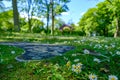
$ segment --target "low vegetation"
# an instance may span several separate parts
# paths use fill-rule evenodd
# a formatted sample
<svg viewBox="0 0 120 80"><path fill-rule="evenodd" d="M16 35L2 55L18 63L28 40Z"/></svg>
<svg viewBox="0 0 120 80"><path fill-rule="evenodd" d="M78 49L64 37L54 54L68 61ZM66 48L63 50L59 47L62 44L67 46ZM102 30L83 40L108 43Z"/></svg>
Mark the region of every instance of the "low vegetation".
<svg viewBox="0 0 120 80"><path fill-rule="evenodd" d="M120 63L120 38L115 38L107 37L109 38L103 37L78 37L80 36L72 37L62 36L56 37L58 36L52 37L44 36L44 37L32 34L31 33L29 37L27 34L22 37L22 34L18 34L20 38L18 39L13 38L13 35L15 38L15 34L10 34L12 35L8 36L12 38L8 40L11 41L24 41L25 37L26 38L26 41L33 42L44 43L55 44L59 44L70 45L75 46L75 50L72 50L68 52L61 56L59 56L49 59L37 61L35 61L19 62L15 60L15 57L23 52L23 50L16 47L0 45L0 53L1 55L0 60L1 58L0 67L0 79L3 80L90 80L88 79L93 80L112 80L112 78L114 78L113 80L119 80L120 78L120 67L119 69ZM4 38L5 42L7 39L8 38ZM3 41L2 37L1 40L2 41ZM34 38L32 37L33 35L34 37Z"/></svg>

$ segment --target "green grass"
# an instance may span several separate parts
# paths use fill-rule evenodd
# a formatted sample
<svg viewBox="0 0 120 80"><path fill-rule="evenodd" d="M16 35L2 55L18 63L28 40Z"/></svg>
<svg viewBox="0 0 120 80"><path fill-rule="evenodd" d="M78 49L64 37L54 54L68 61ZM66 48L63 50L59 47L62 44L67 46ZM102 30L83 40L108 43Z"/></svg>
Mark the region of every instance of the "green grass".
<svg viewBox="0 0 120 80"><path fill-rule="evenodd" d="M1 62L6 64L9 63L10 63L10 61L14 59L16 56L21 54L21 52L22 54L24 50L23 50L19 48L14 46L0 45L0 59L2 59Z"/></svg>
<svg viewBox="0 0 120 80"><path fill-rule="evenodd" d="M8 33L3 34L5 35L1 35L1 41L25 41L30 42L47 43L56 44L71 45L76 47L75 50L72 50L68 52L62 56L58 56L50 59L37 61L21 62L17 62L15 59L15 57L23 52L24 51L15 47L7 46L0 45L1 50L1 57L4 58L4 61L0 63L0 80L89 80L89 77L87 77L91 74L93 74L97 75L98 80L108 80L108 76L110 75L114 75L118 77L120 79L120 55L120 38L102 37L91 37L67 36L57 36L53 37L49 36L42 36L38 34L26 34L20 33L22 34L14 33L8 35ZM80 69L81 69L81 72L79 73L72 71L72 64L82 63L83 64ZM89 50L91 54L86 54L85 55L84 50ZM98 62L94 61L95 58L99 59L102 62ZM13 65L13 68L8 68L6 67L10 65ZM12 54L9 52L14 51L16 52L16 54ZM100 54L98 55L91 55L92 53L96 54ZM14 38L18 36L19 36L19 40L18 38ZM77 59L78 59L78 61L74 61ZM69 63L69 64L66 63L70 62ZM10 39L7 38L9 37Z"/></svg>

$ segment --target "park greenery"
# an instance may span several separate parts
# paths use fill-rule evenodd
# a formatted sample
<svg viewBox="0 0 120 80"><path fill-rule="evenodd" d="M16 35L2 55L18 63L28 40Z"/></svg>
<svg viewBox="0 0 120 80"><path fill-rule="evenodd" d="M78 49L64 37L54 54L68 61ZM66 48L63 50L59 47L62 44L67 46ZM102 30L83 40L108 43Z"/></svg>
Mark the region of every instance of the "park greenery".
<svg viewBox="0 0 120 80"><path fill-rule="evenodd" d="M77 25L72 22L68 23L70 24L63 22L65 21L60 18L61 17L63 12L67 12L70 8L66 5L72 0L7 0L5 1L11 2L12 7L5 7L4 0L0 0L0 43L5 42L26 42L43 44L66 45L74 46L76 48L73 50L71 50L60 56L53 57L53 58L34 61L30 61L20 62L16 60L15 61L16 56L23 54L25 51L19 47L7 45L0 44L0 80L119 80L120 78L120 59L120 22L120 16L119 12L120 6L120 0L104 0L104 1L97 4L95 8L91 8L82 16ZM20 14L22 13L26 13L28 16L23 18ZM66 25L66 26L61 29L62 25ZM44 18L46 21L41 20Z"/></svg>
<svg viewBox="0 0 120 80"><path fill-rule="evenodd" d="M61 56L57 56L49 59L45 59L41 60L33 61L19 62L15 60L15 57L23 53L23 50L18 48L18 47L4 45L0 45L0 49L1 55L0 54L1 59L0 64L0 76L1 80L15 80L13 79L28 80L30 79L35 80L90 80L94 80L89 78L91 77L95 78L95 80L113 80L110 78L115 78L115 80L118 80L120 77L120 72L119 74L120 68L119 69L120 63L120 59L119 61L120 55L120 38L114 38L108 37L110 38L104 37L90 37L70 36L56 36L52 37L52 38L48 36L44 36L44 37L37 34L31 34L23 33L25 34L13 33L8 33L10 34L5 34L0 36L2 37L0 41L15 42L13 41L22 42L31 42L40 43L62 45L71 45L75 47L75 49L70 51L69 51Z"/></svg>
<svg viewBox="0 0 120 80"><path fill-rule="evenodd" d="M8 8L6 9L2 1L0 1L0 6L1 10L0 15L1 17L0 22L0 30L4 32L10 31L12 32L16 32L35 33L40 33L48 35L52 34L53 35L61 35L61 31L59 29L62 25L67 24L60 17L62 12L67 12L69 9L67 5L70 1L71 0L60 0L52 2L48 0L20 0L16 2L18 5L16 6L12 6L17 8L18 9L14 11L14 8L13 9L12 11L11 7L9 10ZM93 35L100 36L112 37L116 37L120 35L119 28L119 7L120 7L119 5L120 1L118 0L105 0L105 1L98 3L95 8L90 8L82 17L76 26L73 22L71 22L67 25L69 25L73 27L72 31L68 30L66 34L70 34L82 36L89 36ZM24 18L20 16L20 13L26 13L28 17ZM46 22L42 20L43 18L46 19ZM52 12L52 5L54 10ZM15 3L15 2L13 2L14 0L12 2ZM60 18L55 18L58 17ZM64 32L66 35L65 31ZM11 0L7 0L9 1ZM14 18L14 22L13 20ZM19 18L16 18L17 17ZM38 18L35 18L36 17Z"/></svg>

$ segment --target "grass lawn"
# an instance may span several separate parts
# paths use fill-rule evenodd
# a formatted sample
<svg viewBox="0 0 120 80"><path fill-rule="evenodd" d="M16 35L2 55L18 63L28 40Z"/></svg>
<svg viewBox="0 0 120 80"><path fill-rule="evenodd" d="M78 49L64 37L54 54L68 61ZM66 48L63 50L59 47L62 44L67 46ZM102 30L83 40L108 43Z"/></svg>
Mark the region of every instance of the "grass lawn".
<svg viewBox="0 0 120 80"><path fill-rule="evenodd" d="M23 50L16 47L10 46L6 46L0 45L0 59L1 57L0 66L0 80L90 80L90 78L92 78L91 80L108 80L110 77L110 80L119 80L120 78L120 38L113 38L107 37L109 38L103 37L88 37L72 36L74 37L68 36L54 36L56 37L44 36L44 37L38 34L26 34L20 33L22 34L16 33L6 33L4 34L0 34L1 40L0 38L1 43L3 41L15 42L14 41L36 42L41 43L60 44L67 45L71 45L76 47L75 50L72 50L61 56L58 56L50 59L37 61L19 62L18 63L15 59L15 57L23 52Z"/></svg>

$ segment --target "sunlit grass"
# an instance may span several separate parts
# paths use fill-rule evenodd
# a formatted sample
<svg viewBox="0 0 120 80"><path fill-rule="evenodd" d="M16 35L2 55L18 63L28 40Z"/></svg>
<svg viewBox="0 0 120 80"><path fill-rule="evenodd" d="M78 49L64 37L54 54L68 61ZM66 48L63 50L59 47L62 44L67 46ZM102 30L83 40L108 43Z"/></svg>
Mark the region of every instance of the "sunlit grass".
<svg viewBox="0 0 120 80"><path fill-rule="evenodd" d="M21 53L22 50L17 50L19 53L14 56L14 50L16 53L16 47L6 46L0 46L2 48L2 52L0 49L3 57L3 52L5 52L4 58L8 58L8 60L0 63L1 66L5 66L1 68L4 70L1 70L0 77L1 80L46 80L87 80L91 79L96 80L96 79L101 80L107 80L110 78L120 79L120 59L120 38L115 38L107 37L109 38L103 37L88 37L72 36L74 37L68 36L54 36L56 37L50 36L43 36L39 34L35 34L13 33L8 35L7 33L3 35L1 35L1 40L6 41L6 40L14 42L15 41L21 41L43 43L55 44L70 45L75 46L75 50L72 50L68 52L62 56L58 56L50 59L38 61L20 62L15 61L15 56ZM7 68L8 65L9 67L11 63L14 67L12 68ZM7 34L10 39L5 38ZM80 63L83 65L78 65ZM15 38L15 37L19 37L20 38ZM5 62L9 61L8 62L8 63ZM2 64L5 63L7 64Z"/></svg>

